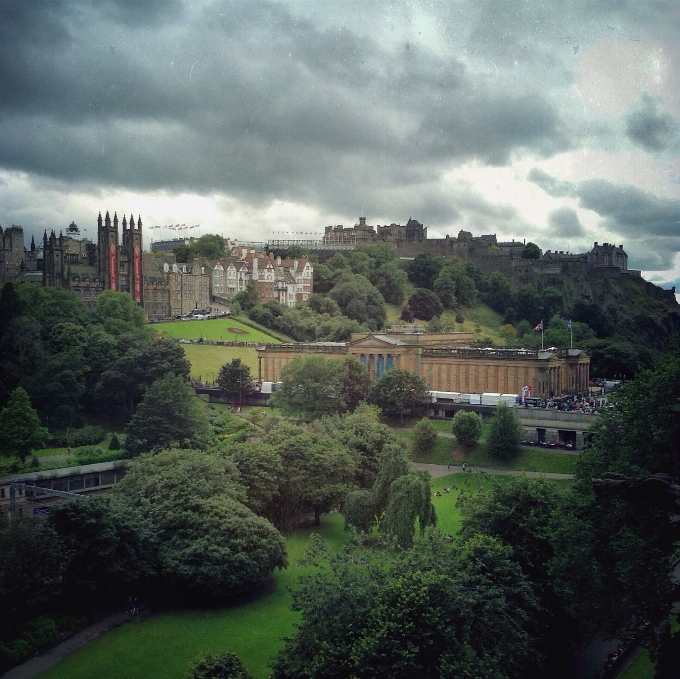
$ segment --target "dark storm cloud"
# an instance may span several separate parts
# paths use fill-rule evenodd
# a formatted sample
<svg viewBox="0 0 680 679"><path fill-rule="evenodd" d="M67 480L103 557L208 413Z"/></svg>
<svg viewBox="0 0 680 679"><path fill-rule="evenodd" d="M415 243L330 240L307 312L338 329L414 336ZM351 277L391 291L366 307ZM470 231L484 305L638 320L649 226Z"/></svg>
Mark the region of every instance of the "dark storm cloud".
<svg viewBox="0 0 680 679"><path fill-rule="evenodd" d="M550 212L548 219L549 225L551 228L550 234L557 238L575 238L585 236L586 232L579 220L577 213L570 207L564 206Z"/></svg>
<svg viewBox="0 0 680 679"><path fill-rule="evenodd" d="M528 173L528 179L541 187L545 192L554 197L573 197L578 199L580 206L593 211L609 222L609 226L621 233L638 236L642 233L653 236L670 237L680 234L680 201L658 196L629 184L617 184L601 179L588 180L574 184L558 180L542 170L534 168Z"/></svg>
<svg viewBox="0 0 680 679"><path fill-rule="evenodd" d="M442 59L418 44L382 43L343 27L319 28L275 2L216 2L202 9L180 8L177 3L129 2L28 4L2 32L0 43L0 166L48 176L142 190L158 188L204 192L223 191L244 196L251 202L272 198L311 200L329 209L337 202L338 182L356 197L367 187L398 186L416 189L436 179L449 162L473 159L504 165L517 149L547 156L573 146L557 111L535 90L518 95L477 81L460 61ZM432 207L430 214L456 217L455 208ZM24 27L34 37L23 40Z"/></svg>
<svg viewBox="0 0 680 679"><path fill-rule="evenodd" d="M672 116L658 111L659 99L643 94L640 103L633 108L626 118L626 134L634 142L649 151L664 151L678 146L678 123Z"/></svg>

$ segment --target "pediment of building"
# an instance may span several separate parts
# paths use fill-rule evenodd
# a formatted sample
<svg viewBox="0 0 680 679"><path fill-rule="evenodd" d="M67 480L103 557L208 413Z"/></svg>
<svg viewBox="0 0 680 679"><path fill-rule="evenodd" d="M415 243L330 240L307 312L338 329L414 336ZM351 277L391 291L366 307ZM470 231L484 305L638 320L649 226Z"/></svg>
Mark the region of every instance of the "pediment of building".
<svg viewBox="0 0 680 679"><path fill-rule="evenodd" d="M348 344L350 349L378 349L383 350L390 349L394 349L405 346L403 342L381 338L373 335L369 335L352 341Z"/></svg>

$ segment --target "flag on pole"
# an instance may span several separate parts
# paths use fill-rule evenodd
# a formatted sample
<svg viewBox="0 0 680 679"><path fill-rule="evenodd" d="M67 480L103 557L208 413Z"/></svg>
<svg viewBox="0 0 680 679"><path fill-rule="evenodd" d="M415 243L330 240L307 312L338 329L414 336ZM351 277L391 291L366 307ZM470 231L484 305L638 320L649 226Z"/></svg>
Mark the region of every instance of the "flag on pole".
<svg viewBox="0 0 680 679"><path fill-rule="evenodd" d="M571 330L572 324L571 320L570 319L567 323L567 327L566 325L567 330Z"/></svg>
<svg viewBox="0 0 680 679"><path fill-rule="evenodd" d="M542 321L533 328L534 333L535 332L542 331L543 329L543 321Z"/></svg>
<svg viewBox="0 0 680 679"><path fill-rule="evenodd" d="M162 227L159 225L155 226L152 228L159 229Z"/></svg>

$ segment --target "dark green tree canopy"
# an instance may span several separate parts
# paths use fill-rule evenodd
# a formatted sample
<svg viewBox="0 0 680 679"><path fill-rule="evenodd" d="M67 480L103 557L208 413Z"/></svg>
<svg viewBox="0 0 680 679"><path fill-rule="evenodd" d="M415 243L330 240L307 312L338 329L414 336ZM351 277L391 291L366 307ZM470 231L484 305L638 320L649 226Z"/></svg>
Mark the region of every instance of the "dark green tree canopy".
<svg viewBox="0 0 680 679"><path fill-rule="evenodd" d="M237 655L231 652L226 652L218 654L208 653L198 658L192 665L185 675L185 679L252 679L250 675Z"/></svg>
<svg viewBox="0 0 680 679"><path fill-rule="evenodd" d="M429 321L434 317L441 315L444 309L442 303L436 294L424 288L419 288L408 298L408 306L413 316L417 319Z"/></svg>
<svg viewBox="0 0 680 679"><path fill-rule="evenodd" d="M222 365L218 374L217 381L221 389L231 396L242 396L250 394L254 391L253 381L250 372L250 368L242 362L240 358L235 358L230 361L232 362Z"/></svg>
<svg viewBox="0 0 680 679"><path fill-rule="evenodd" d="M386 316L383 297L377 289L372 285L368 279L361 275L344 274L342 279L332 288L329 294L331 298L335 300L344 315L366 325L373 331L384 327Z"/></svg>
<svg viewBox="0 0 680 679"><path fill-rule="evenodd" d="M508 459L515 455L519 452L519 446L523 433L523 428L514 410L501 402L496 408L496 410L489 422L486 443L489 453L493 456L502 459Z"/></svg>
<svg viewBox="0 0 680 679"><path fill-rule="evenodd" d="M402 422L404 414L408 411L416 412L422 409L428 402L427 385L422 377L406 370L394 368L388 371L371 385L369 392L369 401L380 407L383 412L390 415L399 415Z"/></svg>
<svg viewBox="0 0 680 679"><path fill-rule="evenodd" d="M419 253L410 264L408 270L408 279L417 287L432 290L435 281L444 264L441 256L428 253Z"/></svg>
<svg viewBox="0 0 680 679"><path fill-rule="evenodd" d="M0 454L7 456L17 455L23 462L32 450L42 448L50 437L48 430L42 426L36 412L31 405L28 395L23 388L18 387L12 394L6 407L0 411Z"/></svg>
<svg viewBox="0 0 680 679"><path fill-rule="evenodd" d="M482 423L480 418L476 413L460 410L454 415L452 426L452 431L459 443L465 446L472 446L478 441L482 431Z"/></svg>
<svg viewBox="0 0 680 679"><path fill-rule="evenodd" d="M522 253L522 257L525 259L539 259L541 255L540 248L536 244L532 242L525 243Z"/></svg>
<svg viewBox="0 0 680 679"><path fill-rule="evenodd" d="M205 440L208 434L208 420L200 403L196 398L194 390L183 376L169 374L155 382L148 388L141 403L126 428L127 439L126 446L129 451L136 453L164 448L173 443L185 443Z"/></svg>

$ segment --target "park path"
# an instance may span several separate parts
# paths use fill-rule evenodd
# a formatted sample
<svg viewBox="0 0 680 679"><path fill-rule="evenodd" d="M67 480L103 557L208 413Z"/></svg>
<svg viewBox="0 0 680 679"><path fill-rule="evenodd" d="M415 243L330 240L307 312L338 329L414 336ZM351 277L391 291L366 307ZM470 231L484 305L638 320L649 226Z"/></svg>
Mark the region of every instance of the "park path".
<svg viewBox="0 0 680 679"><path fill-rule="evenodd" d="M469 465L467 471L478 473L484 473L492 475L507 475L518 476L525 475L531 477L536 477L560 480L561 479L574 479L574 474L546 472L531 472L518 470L498 469ZM414 467L421 469L426 469L434 479L448 474L463 472L462 467L458 465L444 465L415 462Z"/></svg>
<svg viewBox="0 0 680 679"><path fill-rule="evenodd" d="M90 625L66 640L1 675L1 679L31 679L54 665L100 636L127 621L133 616L127 612L117 612L109 615Z"/></svg>

